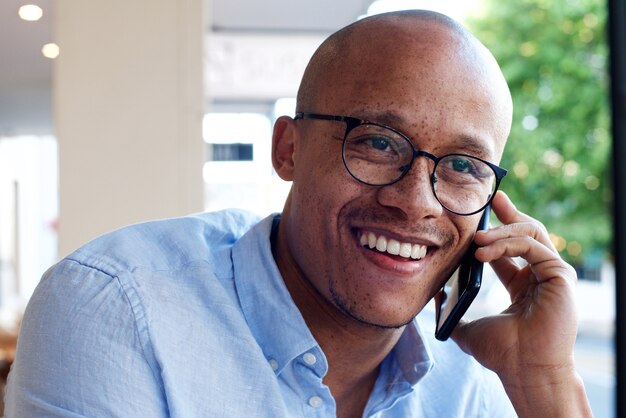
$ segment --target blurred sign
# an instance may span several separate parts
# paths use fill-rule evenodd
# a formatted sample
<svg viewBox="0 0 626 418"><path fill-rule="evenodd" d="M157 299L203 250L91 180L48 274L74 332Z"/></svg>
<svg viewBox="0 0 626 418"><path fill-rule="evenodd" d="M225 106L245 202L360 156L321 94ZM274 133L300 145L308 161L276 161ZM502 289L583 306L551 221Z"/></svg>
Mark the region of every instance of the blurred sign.
<svg viewBox="0 0 626 418"><path fill-rule="evenodd" d="M211 33L205 43L207 61L204 66L205 70L206 95L212 99L267 100L273 101L282 97L295 97L304 70L314 51L325 38L325 35L287 34L237 34Z"/></svg>

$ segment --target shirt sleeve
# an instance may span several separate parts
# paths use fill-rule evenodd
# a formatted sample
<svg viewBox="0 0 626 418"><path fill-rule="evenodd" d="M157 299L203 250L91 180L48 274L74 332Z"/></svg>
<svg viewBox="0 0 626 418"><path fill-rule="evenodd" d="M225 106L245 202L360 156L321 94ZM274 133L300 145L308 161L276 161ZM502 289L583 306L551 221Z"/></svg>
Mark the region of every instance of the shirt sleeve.
<svg viewBox="0 0 626 418"><path fill-rule="evenodd" d="M168 413L158 365L146 351L148 347L142 339L147 333L138 319L146 320L128 298L117 277L71 260L64 260L45 274L27 307L18 340L16 358L9 376L5 404L5 413L8 418L27 417L167 417Z"/></svg>

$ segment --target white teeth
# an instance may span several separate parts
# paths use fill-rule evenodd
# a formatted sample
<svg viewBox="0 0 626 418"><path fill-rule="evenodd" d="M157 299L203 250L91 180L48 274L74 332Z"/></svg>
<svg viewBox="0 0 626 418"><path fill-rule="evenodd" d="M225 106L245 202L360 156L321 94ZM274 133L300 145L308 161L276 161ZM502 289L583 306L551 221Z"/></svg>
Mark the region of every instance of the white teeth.
<svg viewBox="0 0 626 418"><path fill-rule="evenodd" d="M410 257L414 259L419 259L423 258L426 254L426 247L424 246L420 246L416 245L412 247L412 249Z"/></svg>
<svg viewBox="0 0 626 418"><path fill-rule="evenodd" d="M409 258L411 254L412 249L412 245L408 243L403 243L402 245L401 243L399 255L406 258Z"/></svg>
<svg viewBox="0 0 626 418"><path fill-rule="evenodd" d="M387 239L383 236L381 236L377 239L375 248L379 251L381 252L385 252L387 248Z"/></svg>
<svg viewBox="0 0 626 418"><path fill-rule="evenodd" d="M400 243L394 239L390 239L387 244L387 252L390 254L394 255L398 255L400 252Z"/></svg>
<svg viewBox="0 0 626 418"><path fill-rule="evenodd" d="M410 257L414 259L418 259L420 258L421 250L419 247L415 246L416 247L413 247L411 252Z"/></svg>
<svg viewBox="0 0 626 418"><path fill-rule="evenodd" d="M386 252L393 255L399 255L404 258L419 259L424 258L427 252L427 246L423 245L407 243L402 243L394 239L388 239L383 236L375 237L377 236L370 232L368 233L362 233L360 240L360 245L365 247L374 248L381 252Z"/></svg>
<svg viewBox="0 0 626 418"><path fill-rule="evenodd" d="M376 245L376 236L372 233L370 232L368 235L368 245L370 248L374 248Z"/></svg>
<svg viewBox="0 0 626 418"><path fill-rule="evenodd" d="M368 239L366 235L364 234L362 234L360 240L360 245L362 246L366 246L368 243Z"/></svg>

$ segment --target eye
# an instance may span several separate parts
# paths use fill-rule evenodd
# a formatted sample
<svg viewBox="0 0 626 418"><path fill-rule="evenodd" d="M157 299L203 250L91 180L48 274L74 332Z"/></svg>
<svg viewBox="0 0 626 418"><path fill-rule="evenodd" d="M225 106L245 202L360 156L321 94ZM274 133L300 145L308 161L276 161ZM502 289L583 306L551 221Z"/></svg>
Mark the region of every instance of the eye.
<svg viewBox="0 0 626 418"><path fill-rule="evenodd" d="M369 137L365 142L373 148L380 151L386 151L390 149L390 142L388 139L381 137Z"/></svg>
<svg viewBox="0 0 626 418"><path fill-rule="evenodd" d="M383 135L371 134L366 134L358 137L349 138L350 145L356 147L360 148L361 152L381 154L398 154L400 151L398 142L392 138Z"/></svg>
<svg viewBox="0 0 626 418"><path fill-rule="evenodd" d="M458 157L451 160L450 164L452 169L457 172L462 173L469 173L473 171L473 165L469 159L460 157Z"/></svg>
<svg viewBox="0 0 626 418"><path fill-rule="evenodd" d="M437 175L446 176L446 178L452 179L451 175L460 179L461 176L467 179L473 179L482 181L484 179L492 178L495 174L491 168L484 162L474 157L461 155L452 154L442 158L441 162L438 166Z"/></svg>

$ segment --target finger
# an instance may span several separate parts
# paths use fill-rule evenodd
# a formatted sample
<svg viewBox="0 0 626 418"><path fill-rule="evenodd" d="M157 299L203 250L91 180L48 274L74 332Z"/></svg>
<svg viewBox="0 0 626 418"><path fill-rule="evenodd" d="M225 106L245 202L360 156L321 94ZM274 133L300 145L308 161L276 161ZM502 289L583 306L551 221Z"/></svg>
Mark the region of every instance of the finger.
<svg viewBox="0 0 626 418"><path fill-rule="evenodd" d="M516 300L520 293L525 291L529 285L528 280L534 282L538 281L534 274L529 276L525 274L521 276L519 273L524 269L530 268L527 264L521 265L512 258L507 256L505 256L489 262L496 275L505 288L511 299L512 300Z"/></svg>
<svg viewBox="0 0 626 418"><path fill-rule="evenodd" d="M511 289L510 285L514 278L517 273L519 272L520 268L517 264L512 258L508 257L501 257L501 258L491 261L490 265L494 271L501 282L509 293L511 293Z"/></svg>
<svg viewBox="0 0 626 418"><path fill-rule="evenodd" d="M476 243L482 246L475 249L474 257L479 261L485 263L490 263L494 271L500 278L504 277L508 277L518 272L521 267L510 257L493 258L502 251L499 249L495 250L487 247L497 241L486 238L476 239Z"/></svg>
<svg viewBox="0 0 626 418"><path fill-rule="evenodd" d="M549 259L559 258L556 254L532 237L525 235L517 236L506 236L491 242L478 248L475 253L475 257L480 261L485 262L492 262L504 257L521 257L530 264L535 264L543 262Z"/></svg>
<svg viewBox="0 0 626 418"><path fill-rule="evenodd" d="M475 253L475 258L481 262L489 262L496 275L505 288L512 299L516 296L520 289L520 285L526 285L519 283L515 283L515 278L521 269L521 268L512 257L504 256L493 259L494 254L488 254L487 251L493 251L489 249L478 248ZM497 249L497 254L503 253L501 249Z"/></svg>
<svg viewBox="0 0 626 418"><path fill-rule="evenodd" d="M534 220L533 218L519 211L510 199L506 193L502 191L498 191L494 197L491 206L498 219L504 224L509 224L521 222L525 222Z"/></svg>
<svg viewBox="0 0 626 418"><path fill-rule="evenodd" d="M515 235L529 235L531 236L555 252L558 252L550 238L548 231L542 223L518 210L506 194L499 190L493 200L492 207L497 217L503 224L503 226L494 228L477 235L484 236L492 231L497 233L491 236L492 240Z"/></svg>
<svg viewBox="0 0 626 418"><path fill-rule="evenodd" d="M494 260L482 259L480 254L476 255L476 257L479 261L488 262L505 288L512 300L514 300L520 292L528 285L527 281L516 280L520 271L524 266L520 266L513 258L506 256L501 257Z"/></svg>
<svg viewBox="0 0 626 418"><path fill-rule="evenodd" d="M488 230L477 231L474 240L478 246L485 246L499 240L517 237L531 237L557 254L559 253L554 246L545 227L539 222L534 221L532 222L528 222L516 223L508 225L499 226Z"/></svg>
<svg viewBox="0 0 626 418"><path fill-rule="evenodd" d="M548 280L556 276L571 278L573 268L563 261L555 252L528 236L502 239L480 248L476 250L476 258L484 262L493 262L504 257L512 258L516 257L520 257L527 261L539 281L543 281ZM501 273L507 277L514 271L512 264L502 261L498 261L497 267L501 269Z"/></svg>

